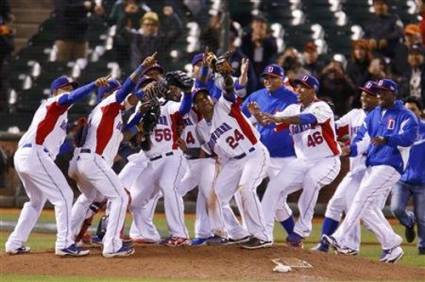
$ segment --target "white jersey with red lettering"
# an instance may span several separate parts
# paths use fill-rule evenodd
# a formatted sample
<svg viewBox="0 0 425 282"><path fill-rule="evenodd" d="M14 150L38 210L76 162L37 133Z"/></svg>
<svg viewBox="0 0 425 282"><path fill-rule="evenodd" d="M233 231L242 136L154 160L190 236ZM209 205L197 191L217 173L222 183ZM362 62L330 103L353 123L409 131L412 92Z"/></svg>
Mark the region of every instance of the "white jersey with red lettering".
<svg viewBox="0 0 425 282"><path fill-rule="evenodd" d="M210 137L208 143L209 147L218 155L221 163L232 158L240 156L243 154L248 154L259 141L259 134L255 128L241 111L239 103L226 100L222 95L214 106L214 112L211 125Z"/></svg>
<svg viewBox="0 0 425 282"><path fill-rule="evenodd" d="M67 117L69 106L63 106L58 103L59 95L48 99L42 103L35 113L31 124L29 128L19 141L18 146L21 147L27 144L37 145L41 145L48 150L54 160L59 151L60 147L64 141L66 136L67 121Z"/></svg>
<svg viewBox="0 0 425 282"><path fill-rule="evenodd" d="M146 156L151 157L172 151L173 150L179 150L176 141L178 136L177 131L179 122L182 118L179 110L181 103L168 100L165 100L160 107L160 116L156 125L150 137L151 143L151 147L149 151L146 151Z"/></svg>
<svg viewBox="0 0 425 282"><path fill-rule="evenodd" d="M317 120L317 124L297 125L289 125L289 129L294 141L294 147L297 158L307 160L307 159L311 160L334 156L338 156L341 151L336 139L334 115L329 105L325 102L318 100L315 101L305 108L303 108L302 104L294 104L287 107L284 111L276 113L276 116L281 117L298 115L303 114L312 114ZM278 125L277 130L281 125Z"/></svg>
<svg viewBox="0 0 425 282"><path fill-rule="evenodd" d="M365 118L367 114L363 109L353 109L338 120L335 123L338 135L348 134L351 143L355 136L358 130L364 122ZM350 157L350 170L353 174L353 172L361 170L366 169L365 162L366 158L363 154L359 154L355 157ZM367 138L369 144L369 136L366 134L365 138ZM363 139L362 142L366 142Z"/></svg>
<svg viewBox="0 0 425 282"><path fill-rule="evenodd" d="M88 149L104 158L108 164L112 166L114 158L117 154L120 144L123 138L122 130L123 124L121 113L122 105L116 101L116 94L112 94L100 102L92 111L88 118L87 130L87 134L84 145L81 147L84 149Z"/></svg>

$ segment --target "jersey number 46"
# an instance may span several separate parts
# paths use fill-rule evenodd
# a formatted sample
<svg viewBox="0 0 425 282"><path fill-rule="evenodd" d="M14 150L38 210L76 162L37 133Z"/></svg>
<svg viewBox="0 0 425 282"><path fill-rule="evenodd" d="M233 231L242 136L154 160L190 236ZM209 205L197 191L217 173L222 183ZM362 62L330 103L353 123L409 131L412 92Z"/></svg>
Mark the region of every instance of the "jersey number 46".
<svg viewBox="0 0 425 282"><path fill-rule="evenodd" d="M307 146L310 147L315 147L315 146L320 144L323 143L324 140L320 132L316 132L311 135L308 135L307 140Z"/></svg>

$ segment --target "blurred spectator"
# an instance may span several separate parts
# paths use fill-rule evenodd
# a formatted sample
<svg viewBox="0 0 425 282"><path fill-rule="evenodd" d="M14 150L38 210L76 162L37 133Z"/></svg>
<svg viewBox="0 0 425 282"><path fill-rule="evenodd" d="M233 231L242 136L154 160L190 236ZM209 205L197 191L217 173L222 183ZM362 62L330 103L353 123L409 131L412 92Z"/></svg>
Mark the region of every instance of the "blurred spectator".
<svg viewBox="0 0 425 282"><path fill-rule="evenodd" d="M325 65L323 58L321 58L318 52L316 44L312 41L310 41L306 43L304 47L304 51L302 55L303 61L303 67L306 71L315 76L318 77Z"/></svg>
<svg viewBox="0 0 425 282"><path fill-rule="evenodd" d="M208 25L206 29L202 31L200 38L201 43L203 47L209 47L210 51L216 53L220 46L221 19L222 14L221 12L217 12L217 14L211 16L209 20Z"/></svg>
<svg viewBox="0 0 425 282"><path fill-rule="evenodd" d="M300 58L301 57L299 53L296 48L288 47L290 48L286 48L284 52L280 54L277 60L277 63L285 69L286 76L289 80L293 80L302 76L302 75L307 73L307 72L303 67Z"/></svg>
<svg viewBox="0 0 425 282"><path fill-rule="evenodd" d="M419 17L420 15L421 19L419 23L420 30L422 38L422 41L425 42L425 4L423 0L418 0L415 2L417 2L419 13Z"/></svg>
<svg viewBox="0 0 425 282"><path fill-rule="evenodd" d="M229 61L234 71L233 75L236 77L240 77L240 70L242 58L248 57L244 53L240 47L236 46L236 41L238 38L238 32L236 28L232 24L229 33L229 50L233 54L229 57ZM257 83L257 79L254 68L250 64L248 71L248 81L246 87L247 93L253 93L256 89Z"/></svg>
<svg viewBox="0 0 425 282"><path fill-rule="evenodd" d="M125 0L116 2L112 9L108 19L110 25L117 24L117 30L121 30L126 27L132 29L139 30L141 23L141 19L146 12L150 11L150 8L143 3L142 1L138 0ZM122 34L117 32L114 39L114 49L116 56L116 60L121 67L126 68L130 67L126 65L129 61L130 46L130 42Z"/></svg>
<svg viewBox="0 0 425 282"><path fill-rule="evenodd" d="M122 1L118 1L114 4L110 13L108 17L108 23L111 25L117 24L119 22L124 18L126 18L128 22L127 23L131 28L138 29L140 28L140 18L147 12L151 10L150 7L145 4L144 1L138 0L124 0Z"/></svg>
<svg viewBox="0 0 425 282"><path fill-rule="evenodd" d="M395 75L401 76L406 73L409 69L408 63L406 65L408 54L408 50L415 44L423 44L422 39L421 33L419 25L415 24L407 24L404 30L404 42L397 44L395 51L395 56L392 62L392 70Z"/></svg>
<svg viewBox="0 0 425 282"><path fill-rule="evenodd" d="M362 39L358 40L352 42L352 48L351 57L348 61L347 68L347 74L351 80L356 86L360 86L364 84L368 79L368 69L371 59L371 55L369 51L368 44L367 40Z"/></svg>
<svg viewBox="0 0 425 282"><path fill-rule="evenodd" d="M247 55L254 69L257 78L259 79L262 71L264 70L265 66L275 62L277 54L277 47L275 38L270 35L268 31L267 21L265 17L259 15L254 17L251 23L251 31L245 35L242 39L242 43L241 47L243 52ZM259 89L262 85L258 83L255 89Z"/></svg>
<svg viewBox="0 0 425 282"><path fill-rule="evenodd" d="M346 74L341 63L334 60L332 60L322 71L320 78L320 84L321 86L318 95L320 97L326 98L330 98L335 106L336 115L341 116L346 113L350 106L354 97L355 91L355 86L350 79Z"/></svg>
<svg viewBox="0 0 425 282"><path fill-rule="evenodd" d="M379 54L392 58L394 57L394 49L397 43L403 35L402 24L398 16L389 12L389 6L386 0L373 0L373 5L375 17L369 22L365 26L365 38L369 40L369 46L371 50Z"/></svg>
<svg viewBox="0 0 425 282"><path fill-rule="evenodd" d="M136 68L145 57L157 51L159 61L165 61L168 56L170 46L178 37L182 31L182 22L171 6L164 6L163 11L164 16L162 28L164 29L160 31L160 22L158 14L154 12L147 12L141 19L141 26L139 30L132 29L126 25L127 21L126 17L122 18L120 22L117 25L118 28L117 33L121 35L123 39L128 41L130 44L130 68Z"/></svg>
<svg viewBox="0 0 425 282"><path fill-rule="evenodd" d="M403 77L401 88L401 96L412 96L420 99L422 103L425 103L425 48L421 45L415 44L409 49L408 58L408 70Z"/></svg>
<svg viewBox="0 0 425 282"><path fill-rule="evenodd" d="M6 108L7 93L8 85L7 87L8 77L7 65L6 60L11 54L14 49L14 31L7 25L13 21L14 17L11 13L9 1L7 0L0 0L0 111Z"/></svg>
<svg viewBox="0 0 425 282"><path fill-rule="evenodd" d="M387 67L386 63L384 59L379 57L376 57L371 60L369 65L368 68L368 76L367 80L372 80L376 81L384 78L389 76L390 74Z"/></svg>
<svg viewBox="0 0 425 282"><path fill-rule="evenodd" d="M104 11L102 7L98 5L93 1L75 0L71 1L67 0L54 0L55 7L57 34L55 44L58 50L57 57L57 61L64 62L86 57L88 45L87 41L88 19L89 13L93 12L98 15L103 15Z"/></svg>

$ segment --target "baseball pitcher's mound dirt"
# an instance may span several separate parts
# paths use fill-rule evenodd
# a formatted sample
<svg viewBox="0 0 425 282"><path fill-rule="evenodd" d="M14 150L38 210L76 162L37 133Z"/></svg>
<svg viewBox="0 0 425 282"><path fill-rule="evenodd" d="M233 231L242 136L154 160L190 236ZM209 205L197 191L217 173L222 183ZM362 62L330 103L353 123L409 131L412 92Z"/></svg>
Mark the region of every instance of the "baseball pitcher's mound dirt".
<svg viewBox="0 0 425 282"><path fill-rule="evenodd" d="M100 249L93 248L89 256L82 258L58 258L50 251L17 256L0 255L1 273L10 273L48 275L73 276L160 278L167 278L204 280L247 280L252 281L267 280L286 281L303 280L307 281L328 280L340 281L345 280L410 280L423 280L425 276L425 269L395 265L390 265L355 257L340 256L290 248L283 246L275 246L271 248L250 251L242 249L237 246L217 247L187 247L137 246L135 255L131 257L107 259L100 256ZM272 271L274 264L271 260L278 258L289 261L303 260L314 266L310 268L297 268L288 273L278 273Z"/></svg>

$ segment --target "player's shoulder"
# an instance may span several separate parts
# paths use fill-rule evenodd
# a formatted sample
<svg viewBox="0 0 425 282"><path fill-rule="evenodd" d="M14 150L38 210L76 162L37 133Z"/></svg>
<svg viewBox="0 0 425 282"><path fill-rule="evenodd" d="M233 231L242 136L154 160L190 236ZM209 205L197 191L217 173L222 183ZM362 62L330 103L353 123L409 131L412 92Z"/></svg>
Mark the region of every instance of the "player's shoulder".
<svg viewBox="0 0 425 282"><path fill-rule="evenodd" d="M318 99L318 100L313 101L313 102L310 107L313 109L318 109L322 110L331 111L332 113L332 110L330 106L327 102Z"/></svg>

